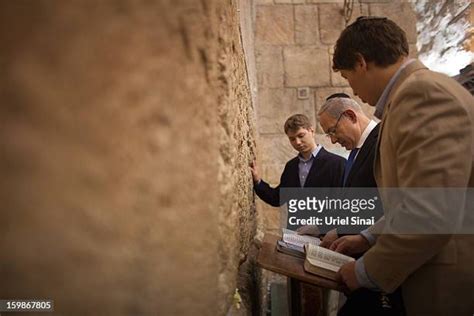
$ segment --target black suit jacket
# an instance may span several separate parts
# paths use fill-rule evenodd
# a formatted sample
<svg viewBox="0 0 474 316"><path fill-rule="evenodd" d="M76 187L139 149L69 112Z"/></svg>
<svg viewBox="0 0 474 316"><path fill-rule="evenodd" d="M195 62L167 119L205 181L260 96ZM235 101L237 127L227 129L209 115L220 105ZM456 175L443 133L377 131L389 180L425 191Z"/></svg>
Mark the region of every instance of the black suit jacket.
<svg viewBox="0 0 474 316"><path fill-rule="evenodd" d="M351 293L347 298L347 300L338 313L338 316L371 315L392 316L405 315L405 313L400 288L390 294L386 294L362 288ZM377 140L379 132L379 123L371 132L361 148L351 169L344 187L370 187L375 188L377 187L373 171ZM383 214L380 197L378 200L379 215ZM339 236L345 235L338 232ZM359 254L356 257L363 255Z"/></svg>
<svg viewBox="0 0 474 316"><path fill-rule="evenodd" d="M377 124L373 130L369 134L359 151L358 155L350 171L345 184L344 187L349 188L377 188L377 186L374 175L374 162L377 142L379 131L379 124ZM376 205L377 212L372 213L375 216L382 216L383 208L379 197ZM347 232L339 227L335 226L338 230L338 235L343 236L347 234ZM354 194L361 194L361 192L346 192L348 198L355 198ZM366 194L371 195L374 193L378 195L377 189L375 189L375 193L373 190L366 190L365 196ZM328 231L331 227L327 227ZM352 235L354 232L350 232Z"/></svg>
<svg viewBox="0 0 474 316"><path fill-rule="evenodd" d="M360 150L346 180L345 187L377 187L376 182L374 176L373 165L374 167L375 152L379 130L379 124L372 130L369 134L366 140Z"/></svg>
<svg viewBox="0 0 474 316"><path fill-rule="evenodd" d="M314 160L304 185L304 187L341 187L344 171L345 159L337 155L331 153L322 148L321 149ZM284 203L284 201L280 201L280 188L288 188L292 187L296 188L300 188L299 169L299 159L298 156L286 163L284 170L281 176L280 183L276 188L272 188L265 182L261 179L260 183L254 186L256 194L265 202L273 206L277 207Z"/></svg>

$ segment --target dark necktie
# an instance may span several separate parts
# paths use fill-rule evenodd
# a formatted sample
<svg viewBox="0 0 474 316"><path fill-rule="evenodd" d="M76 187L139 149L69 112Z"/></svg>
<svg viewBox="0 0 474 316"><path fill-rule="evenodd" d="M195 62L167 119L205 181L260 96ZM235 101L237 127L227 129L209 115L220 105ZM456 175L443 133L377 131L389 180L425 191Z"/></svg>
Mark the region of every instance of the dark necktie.
<svg viewBox="0 0 474 316"><path fill-rule="evenodd" d="M351 151L347 161L346 162L344 172L344 179L343 184L345 187L347 179L353 164L359 148L356 148Z"/></svg>

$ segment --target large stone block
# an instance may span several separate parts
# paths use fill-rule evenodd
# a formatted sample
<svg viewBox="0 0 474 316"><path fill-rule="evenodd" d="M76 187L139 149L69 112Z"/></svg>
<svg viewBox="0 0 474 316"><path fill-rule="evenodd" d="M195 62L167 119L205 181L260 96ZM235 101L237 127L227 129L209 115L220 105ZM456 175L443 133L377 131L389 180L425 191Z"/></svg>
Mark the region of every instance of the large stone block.
<svg viewBox="0 0 474 316"><path fill-rule="evenodd" d="M295 39L297 44L319 44L319 23L318 10L316 5L302 5L300 6L295 6Z"/></svg>
<svg viewBox="0 0 474 316"><path fill-rule="evenodd" d="M0 298L49 298L55 300L55 315L225 315L232 301L239 265L247 253L255 230L255 216L248 163L254 143L247 75L240 39L236 2L215 0L176 2L108 1L94 2L52 1L0 1L0 29L9 31L0 33L2 67L0 116L2 120L0 172L2 199L2 234L0 240L1 283ZM178 157L187 157L184 165Z"/></svg>
<svg viewBox="0 0 474 316"><path fill-rule="evenodd" d="M345 27L344 11L343 6L343 1L339 1L332 3L326 3L319 5L320 27L320 32L321 42L325 44L334 45L340 34ZM360 5L354 5L352 14L350 19L348 23L352 23L359 15L368 15L368 6L364 4Z"/></svg>
<svg viewBox="0 0 474 316"><path fill-rule="evenodd" d="M311 86L315 87L326 86L330 84L330 79L328 59L328 52L326 48L306 47L288 47L284 49L285 86L292 87Z"/></svg>
<svg viewBox="0 0 474 316"><path fill-rule="evenodd" d="M257 110L258 116L258 120L257 124L260 134L284 134L283 125L287 118L292 115L298 113L302 113L307 115L314 121L313 102L312 97L305 100L298 100L296 96L296 89L262 89L260 92Z"/></svg>
<svg viewBox="0 0 474 316"><path fill-rule="evenodd" d="M346 79L345 79L341 76L340 72L331 71L331 82L333 86L342 87L348 87L349 85ZM331 59L332 61L332 56Z"/></svg>
<svg viewBox="0 0 474 316"><path fill-rule="evenodd" d="M294 44L294 14L292 5L278 5L272 6L269 5L265 6L257 6L256 23L256 39L257 43L281 45L290 44Z"/></svg>
<svg viewBox="0 0 474 316"><path fill-rule="evenodd" d="M346 79L345 79L341 76L340 72L336 72L332 70L332 61L334 53L334 49L335 48L331 47L329 49L329 62L331 70L330 72L331 76L331 84L332 86L341 87L348 87L349 85Z"/></svg>
<svg viewBox="0 0 474 316"><path fill-rule="evenodd" d="M294 150L285 134L281 133L282 134L266 135L261 135L259 139L260 149L261 154L262 152L262 158L260 163L262 167L268 166L276 164L284 165L289 160L293 158L298 154L296 150ZM280 172L284 171L282 168Z"/></svg>
<svg viewBox="0 0 474 316"><path fill-rule="evenodd" d="M342 5L338 3L333 3L327 4L320 5L320 30L321 42L333 45L336 41L340 34L344 28L344 19L342 13L343 12Z"/></svg>
<svg viewBox="0 0 474 316"><path fill-rule="evenodd" d="M261 175L264 180L272 186L274 187L279 185L280 181L281 175L284 169L286 161L284 162L277 162L270 164L263 165L260 169L262 171ZM287 145L288 147L289 145L289 140Z"/></svg>
<svg viewBox="0 0 474 316"><path fill-rule="evenodd" d="M257 123L258 129L261 134L282 134L283 132L284 116L288 116L288 114L296 111L296 109L293 105L296 99L296 93L294 89L260 89L257 110L258 116Z"/></svg>
<svg viewBox="0 0 474 316"><path fill-rule="evenodd" d="M403 2L374 3L370 3L370 14L374 16L385 16L392 20L400 26L406 33L407 38L409 43L416 43L417 38L416 23L416 15L409 2Z"/></svg>
<svg viewBox="0 0 474 316"><path fill-rule="evenodd" d="M257 198L257 205L259 208L263 218L264 218L264 225L267 232L280 233L281 231L281 216L279 208L272 207L261 200Z"/></svg>
<svg viewBox="0 0 474 316"><path fill-rule="evenodd" d="M258 84L260 88L278 88L283 87L284 78L283 63L283 59L282 48L266 45L260 46L256 49L257 75Z"/></svg>

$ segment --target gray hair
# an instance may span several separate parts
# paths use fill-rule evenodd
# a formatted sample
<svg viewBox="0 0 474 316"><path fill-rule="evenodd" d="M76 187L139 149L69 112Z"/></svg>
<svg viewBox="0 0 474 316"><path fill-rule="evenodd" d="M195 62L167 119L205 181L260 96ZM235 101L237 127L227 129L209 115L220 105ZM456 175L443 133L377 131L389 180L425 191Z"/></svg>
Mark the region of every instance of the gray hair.
<svg viewBox="0 0 474 316"><path fill-rule="evenodd" d="M359 114L363 112L360 105L353 99L340 97L336 97L330 99L326 101L318 112L318 116L325 112L327 112L330 116L334 118L338 118L344 111L350 109Z"/></svg>

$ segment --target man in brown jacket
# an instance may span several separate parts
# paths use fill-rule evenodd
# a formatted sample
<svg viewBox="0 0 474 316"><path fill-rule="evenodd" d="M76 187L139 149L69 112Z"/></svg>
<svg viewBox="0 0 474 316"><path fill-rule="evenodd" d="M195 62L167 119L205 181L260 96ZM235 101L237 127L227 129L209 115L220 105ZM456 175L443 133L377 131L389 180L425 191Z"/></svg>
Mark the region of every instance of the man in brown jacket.
<svg viewBox="0 0 474 316"><path fill-rule="evenodd" d="M367 251L361 258L342 267L339 272L342 281L352 290L363 287L390 292L401 286L407 315L472 315L474 311L472 292L474 285L474 242L472 225L474 216L474 204L466 202L470 196L467 188L474 186L474 98L463 87L447 76L430 71L419 61L408 58L408 45L404 31L391 20L381 17L361 17L342 32L336 44L332 67L347 79L355 95L376 108L375 114L381 119L381 123L374 168L376 182L381 191L385 218L359 236L346 236L335 241L331 247L345 253ZM390 190L383 192L384 188L397 188L405 193L390 194ZM457 195L454 199L445 192L454 188ZM418 188L425 188L422 193L414 193Z"/></svg>

